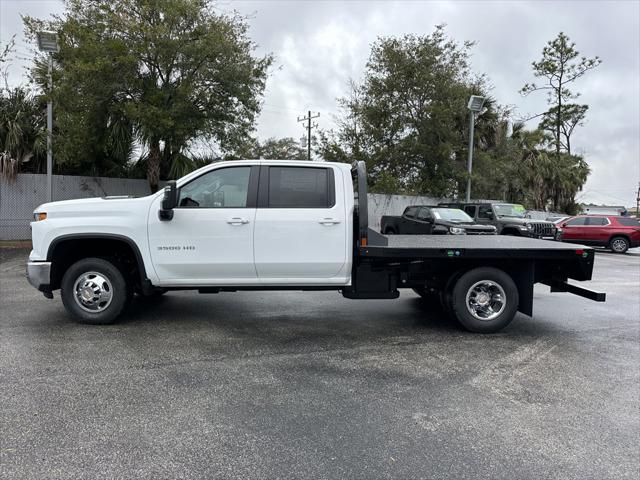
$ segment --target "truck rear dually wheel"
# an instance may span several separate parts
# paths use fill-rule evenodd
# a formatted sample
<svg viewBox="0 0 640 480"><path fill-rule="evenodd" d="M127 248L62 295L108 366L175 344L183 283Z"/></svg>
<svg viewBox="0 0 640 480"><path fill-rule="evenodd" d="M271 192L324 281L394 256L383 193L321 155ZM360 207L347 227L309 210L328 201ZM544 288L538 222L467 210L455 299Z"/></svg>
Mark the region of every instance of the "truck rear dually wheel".
<svg viewBox="0 0 640 480"><path fill-rule="evenodd" d="M503 271L495 268L481 267L469 271L459 278L452 290L450 304L454 315L464 328L470 331L480 333L491 333L496 332L507 326L513 319L518 309L519 299L517 287L511 277Z"/></svg>
<svg viewBox="0 0 640 480"><path fill-rule="evenodd" d="M66 310L78 321L89 324L108 324L113 323L126 307L132 297L132 289L130 284L123 275L120 269L113 263L107 260L99 258L85 258L71 265L64 274L61 284L61 297Z"/></svg>

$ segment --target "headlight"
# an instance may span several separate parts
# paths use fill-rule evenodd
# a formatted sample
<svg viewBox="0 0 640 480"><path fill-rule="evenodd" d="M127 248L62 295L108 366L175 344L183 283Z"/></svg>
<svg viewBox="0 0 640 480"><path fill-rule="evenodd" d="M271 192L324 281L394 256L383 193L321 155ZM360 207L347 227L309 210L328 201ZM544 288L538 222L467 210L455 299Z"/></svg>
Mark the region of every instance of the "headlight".
<svg viewBox="0 0 640 480"><path fill-rule="evenodd" d="M464 228L454 227L450 227L449 230L450 233L454 235L462 235L466 233L465 229Z"/></svg>
<svg viewBox="0 0 640 480"><path fill-rule="evenodd" d="M34 221L38 221L45 220L47 217L47 213L43 212L34 212Z"/></svg>
<svg viewBox="0 0 640 480"><path fill-rule="evenodd" d="M527 225L526 223L526 228L529 230L533 230L534 227L533 224L529 223Z"/></svg>

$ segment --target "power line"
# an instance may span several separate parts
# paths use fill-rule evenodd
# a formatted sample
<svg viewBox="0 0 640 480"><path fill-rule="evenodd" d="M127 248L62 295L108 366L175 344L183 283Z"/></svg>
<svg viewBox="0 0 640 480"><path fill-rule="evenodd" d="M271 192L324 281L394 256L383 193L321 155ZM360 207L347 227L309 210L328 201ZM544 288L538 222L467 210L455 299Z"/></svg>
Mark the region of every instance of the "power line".
<svg viewBox="0 0 640 480"><path fill-rule="evenodd" d="M311 160L311 129L318 127L317 123L312 124L312 119L320 117L320 113L313 114L309 109L307 117L297 117L297 122L302 122L307 121L307 140L308 160Z"/></svg>

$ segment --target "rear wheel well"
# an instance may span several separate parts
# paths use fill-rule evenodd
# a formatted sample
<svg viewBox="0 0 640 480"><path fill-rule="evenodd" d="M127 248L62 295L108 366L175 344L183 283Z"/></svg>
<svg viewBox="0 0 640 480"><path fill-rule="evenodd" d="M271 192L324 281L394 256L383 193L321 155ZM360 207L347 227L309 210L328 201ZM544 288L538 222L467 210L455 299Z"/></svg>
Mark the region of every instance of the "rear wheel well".
<svg viewBox="0 0 640 480"><path fill-rule="evenodd" d="M144 273L144 266L140 264L141 260L137 249L126 240L120 238L84 237L64 239L51 245L47 257L51 264L50 286L52 291L59 288L64 274L71 265L84 258L95 257L102 258L115 264L121 271L123 275L132 285L135 290L141 290Z"/></svg>

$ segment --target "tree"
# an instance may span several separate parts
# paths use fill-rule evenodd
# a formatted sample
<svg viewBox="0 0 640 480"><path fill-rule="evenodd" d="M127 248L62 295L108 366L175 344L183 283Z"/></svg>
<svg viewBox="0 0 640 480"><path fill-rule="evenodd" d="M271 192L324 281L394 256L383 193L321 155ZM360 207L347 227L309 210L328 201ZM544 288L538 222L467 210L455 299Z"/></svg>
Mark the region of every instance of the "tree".
<svg viewBox="0 0 640 480"><path fill-rule="evenodd" d="M547 101L550 106L549 110L539 115L543 118L539 128L550 132L553 136L553 145L558 159L562 150L571 155L571 144L570 140L575 127L582 124L589 106L569 102L579 97L579 93L574 93L568 88L571 84L599 65L601 61L597 56L593 58L580 57L578 52L568 36L561 31L556 38L548 43L543 49L541 60L532 63L535 77L547 79L542 84L528 83L520 90L522 94L527 95L536 91L548 91Z"/></svg>
<svg viewBox="0 0 640 480"><path fill-rule="evenodd" d="M250 138L235 150L225 158L230 160L237 159L274 159L307 160L307 153L306 149L300 146L299 142L290 137L277 139L275 138L270 138L262 142L258 139Z"/></svg>
<svg viewBox="0 0 640 480"><path fill-rule="evenodd" d="M3 89L0 93L0 174L10 179L14 179L17 174L26 167L31 166L31 170L38 171L37 162L41 160L46 150L46 122L43 113L43 105L23 87L17 87L12 89Z"/></svg>
<svg viewBox="0 0 640 480"><path fill-rule="evenodd" d="M7 80L7 70L14 47L14 37L9 42L0 48L0 75L2 76L4 85L0 87L0 174L11 180L22 170L29 167L35 172L38 168L38 161L41 160L46 147L45 117L43 113L43 105L24 87L9 88Z"/></svg>
<svg viewBox="0 0 640 480"><path fill-rule="evenodd" d="M134 140L146 149L147 176L152 191L157 190L160 177L168 174L174 161L182 161L189 146L203 139L212 139L224 150L231 151L248 136L260 107L259 98L263 91L272 56L257 58L251 55L256 46L247 36L248 27L243 17L216 13L206 0L67 0L66 15L47 23L26 17L27 32L32 35L42 27L59 32L60 52L54 56L57 66L54 78L54 94L58 108L59 138L69 133L68 158L82 156L95 138L98 153L112 152L118 163L130 156ZM35 78L44 86L44 66L41 58L36 67Z"/></svg>
<svg viewBox="0 0 640 480"><path fill-rule="evenodd" d="M438 26L431 35L379 38L373 45L361 85L352 83L350 97L339 99L344 114L337 121L338 130L321 133L319 154L326 159L343 161L364 160L367 164L370 182L375 192L382 185L386 191L392 188L405 192L443 196L456 195L466 180L465 170L468 135L468 112L466 105L471 94L486 95L485 79L471 75L468 64L469 51L473 43L459 44L446 36L443 26ZM481 146L492 135L495 118L495 102L488 102L486 111L478 118L476 140Z"/></svg>

